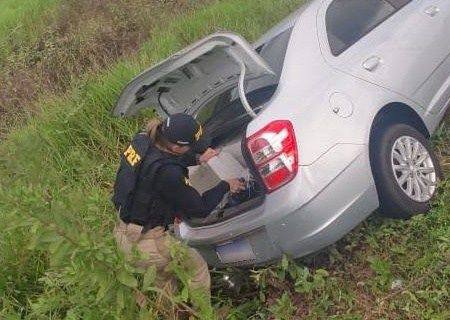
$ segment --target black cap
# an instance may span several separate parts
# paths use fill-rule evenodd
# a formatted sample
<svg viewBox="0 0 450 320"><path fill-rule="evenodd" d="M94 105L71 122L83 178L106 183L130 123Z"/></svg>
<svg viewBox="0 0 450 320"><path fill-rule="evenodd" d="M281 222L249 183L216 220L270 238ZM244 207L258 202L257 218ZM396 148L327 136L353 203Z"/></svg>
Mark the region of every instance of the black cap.
<svg viewBox="0 0 450 320"><path fill-rule="evenodd" d="M161 127L161 132L162 136L166 138L169 142L183 146L204 145L203 136L203 130L201 125L190 115L182 113L178 113L170 116L164 121Z"/></svg>

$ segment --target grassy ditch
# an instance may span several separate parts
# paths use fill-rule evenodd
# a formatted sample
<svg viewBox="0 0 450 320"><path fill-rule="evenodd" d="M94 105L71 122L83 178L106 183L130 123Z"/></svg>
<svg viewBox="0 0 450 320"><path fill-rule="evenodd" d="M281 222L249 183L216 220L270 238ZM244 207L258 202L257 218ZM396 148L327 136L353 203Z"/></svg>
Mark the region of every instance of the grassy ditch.
<svg viewBox="0 0 450 320"><path fill-rule="evenodd" d="M58 4L59 0L1 0L0 5L0 66L4 66L9 58L18 47L26 46L27 43L36 41L37 37L45 27L47 22L46 17L50 16L52 12Z"/></svg>
<svg viewBox="0 0 450 320"><path fill-rule="evenodd" d="M26 126L13 130L5 141L0 144L0 277L0 319L173 319L180 316L176 309L187 309L185 302L189 299L201 299L181 287L178 294L166 297L153 287L154 272L133 269L117 250L111 234L115 220L115 214L109 200L117 162L117 155L131 135L142 125L144 119L122 120L111 117L110 112L123 86L138 72L206 34L219 30L233 30L252 40L300 4L301 0L230 0L216 2L171 22L154 25L148 42L119 62L103 64L108 70L89 73L83 79L71 82L63 94L55 95L47 88L48 97L40 102L38 115L30 120ZM319 254L294 262L286 258L277 266L246 271L232 270L215 270L214 275L213 307L228 306L230 319L448 319L450 300L448 284L450 280L450 185L448 181L441 186L441 194L430 214L405 221L387 220L375 215L342 240ZM449 169L450 149L450 128L445 123L433 139L444 167ZM183 284L187 281L182 251L173 253L176 258L171 268ZM202 303L195 313L197 318L212 319L214 311ZM144 293L148 300L147 308L139 310L134 301L136 291ZM233 288L229 289L223 279L224 273L232 275Z"/></svg>
<svg viewBox="0 0 450 320"><path fill-rule="evenodd" d="M39 105L34 102L38 98L70 91L76 81L87 73L97 72L106 67L112 66L120 58L135 53L144 42L148 40L155 27L165 24L181 14L197 9L210 1L206 0L196 1L172 0L168 1L150 0L43 0L21 1L1 0L0 5L0 76L0 136L4 135L14 127L39 111Z"/></svg>
<svg viewBox="0 0 450 320"><path fill-rule="evenodd" d="M140 315L147 318L157 317L168 318L172 309L157 303L159 294L148 287L145 274L141 274L125 263L121 254L117 252L111 234L115 217L109 198L118 154L124 143L142 122L121 120L111 117L110 112L120 90L136 73L199 38L216 30L233 30L252 40L295 8L301 2L297 0L233 0L217 2L162 27L155 27L151 40L144 45L137 56L109 67L109 71L90 76L74 85L66 95L47 98L42 104L40 115L32 119L26 127L14 130L0 146L0 210L2 230L0 237L1 272L0 276L1 316L33 318L135 319ZM146 310L139 311L135 306L133 295L136 290L146 292L152 301ZM212 312L206 307L199 311L202 318L209 318ZM171 299L180 304L186 297L186 292Z"/></svg>

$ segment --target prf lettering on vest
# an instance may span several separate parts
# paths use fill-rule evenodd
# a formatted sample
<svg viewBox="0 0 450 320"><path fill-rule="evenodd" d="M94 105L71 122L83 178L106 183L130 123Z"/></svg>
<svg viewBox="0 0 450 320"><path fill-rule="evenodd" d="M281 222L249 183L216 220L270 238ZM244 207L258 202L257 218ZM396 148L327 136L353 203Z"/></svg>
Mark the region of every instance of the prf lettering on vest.
<svg viewBox="0 0 450 320"><path fill-rule="evenodd" d="M198 141L201 137L203 134L203 130L201 125L199 125L199 128L196 134L195 135L195 140Z"/></svg>
<svg viewBox="0 0 450 320"><path fill-rule="evenodd" d="M134 166L140 162L141 158L141 157L135 150L131 144L126 151L125 150L124 155L128 163L132 166Z"/></svg>

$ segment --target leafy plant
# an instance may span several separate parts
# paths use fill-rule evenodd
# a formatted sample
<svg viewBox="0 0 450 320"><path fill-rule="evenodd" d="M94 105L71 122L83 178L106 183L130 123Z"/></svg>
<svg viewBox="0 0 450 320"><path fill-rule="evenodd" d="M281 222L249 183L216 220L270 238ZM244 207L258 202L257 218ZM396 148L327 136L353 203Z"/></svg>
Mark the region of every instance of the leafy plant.
<svg viewBox="0 0 450 320"><path fill-rule="evenodd" d="M273 315L277 320L289 320L293 319L295 309L294 305L293 305L288 293L284 292L281 298L277 299L275 304L269 307L269 309Z"/></svg>
<svg viewBox="0 0 450 320"><path fill-rule="evenodd" d="M369 257L368 260L370 264L371 269L376 273L376 277L374 279L375 282L377 286L378 286L383 290L387 290L392 282L393 276L391 272L391 266L389 262L378 257Z"/></svg>

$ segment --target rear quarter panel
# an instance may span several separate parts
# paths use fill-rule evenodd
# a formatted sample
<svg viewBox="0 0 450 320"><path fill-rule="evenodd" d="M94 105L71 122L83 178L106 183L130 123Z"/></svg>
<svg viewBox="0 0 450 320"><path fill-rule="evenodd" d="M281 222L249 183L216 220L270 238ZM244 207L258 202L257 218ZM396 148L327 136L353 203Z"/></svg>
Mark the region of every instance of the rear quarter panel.
<svg viewBox="0 0 450 320"><path fill-rule="evenodd" d="M251 135L271 121L281 119L288 119L293 123L296 135L300 157L299 166L309 166L334 146L338 144L361 144L368 145L371 125L375 116L380 109L391 102L402 102L414 108L420 116L424 113L423 109L415 103L395 93L335 69L326 63L321 50L319 35L317 31L317 14L320 2L316 0L299 18L293 30L290 42L288 47L278 90L266 109L253 121L248 125L247 136ZM336 105L331 98L334 93L339 93L346 97L347 102L351 107L351 114L346 117L342 117L332 112Z"/></svg>

